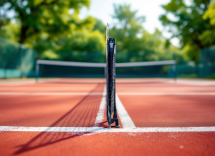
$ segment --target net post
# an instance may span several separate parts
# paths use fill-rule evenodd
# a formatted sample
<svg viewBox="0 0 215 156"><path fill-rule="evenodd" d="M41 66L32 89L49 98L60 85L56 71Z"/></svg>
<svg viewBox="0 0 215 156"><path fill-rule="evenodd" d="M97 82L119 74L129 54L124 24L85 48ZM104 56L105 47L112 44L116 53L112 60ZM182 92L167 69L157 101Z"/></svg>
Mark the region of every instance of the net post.
<svg viewBox="0 0 215 156"><path fill-rule="evenodd" d="M106 83L107 90L106 97L106 108L107 120L109 127L110 128L111 128L111 124L115 122L115 127L120 127L118 120L116 106L116 99L115 80L116 73L115 68L115 62L116 46L115 39L113 38L109 38L109 32L108 25L107 23L106 36L106 71L105 69ZM111 118L112 116L113 114L113 118Z"/></svg>
<svg viewBox="0 0 215 156"><path fill-rule="evenodd" d="M39 64L37 59L36 64L36 72L35 77L36 83L38 83L39 73Z"/></svg>

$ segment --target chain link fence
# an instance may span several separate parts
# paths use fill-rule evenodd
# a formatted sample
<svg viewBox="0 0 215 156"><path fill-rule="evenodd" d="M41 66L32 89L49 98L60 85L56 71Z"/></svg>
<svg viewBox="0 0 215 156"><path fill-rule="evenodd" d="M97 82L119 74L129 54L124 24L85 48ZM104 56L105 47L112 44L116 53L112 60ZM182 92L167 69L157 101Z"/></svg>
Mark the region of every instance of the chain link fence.
<svg viewBox="0 0 215 156"><path fill-rule="evenodd" d="M178 54L170 53L162 54L158 54L154 52L147 51L137 52L117 52L116 57L116 63L129 62L161 61L162 60L176 60L176 67L177 77L196 78L210 78L215 77L215 45L213 47L202 49L200 53L200 59L199 64L191 61L184 61L182 56ZM36 51L21 44L16 43L5 39L0 37L0 78L10 78L35 77L35 64L37 57L37 53ZM173 69L172 66L164 65L158 66L136 67L117 68L116 72L117 76L123 75L126 77L172 77L173 73ZM56 60L62 61L85 62L101 63L105 63L106 57L105 52L68 51L70 52L55 52L55 54L59 56ZM67 67L50 66L50 67L42 67L41 71L46 68L49 74L52 70L56 76L60 76L66 74L67 72L71 72L71 74L67 74L71 77L75 75L82 75L82 77L97 77L96 75L100 75L99 77L103 77L104 73L103 69L91 69L87 68ZM42 58L46 60L51 60L48 58Z"/></svg>
<svg viewBox="0 0 215 156"><path fill-rule="evenodd" d="M0 78L12 78L33 77L35 74L34 65L35 67L36 55L36 51L30 48L25 47L24 45L20 44L1 38L0 39Z"/></svg>
<svg viewBox="0 0 215 156"><path fill-rule="evenodd" d="M198 63L197 63L190 61L182 64L178 63L176 68L177 70L177 76L179 77L196 78L215 78L215 46L213 46L211 47L202 49L200 52L200 59ZM169 69L170 71L172 70L170 69Z"/></svg>

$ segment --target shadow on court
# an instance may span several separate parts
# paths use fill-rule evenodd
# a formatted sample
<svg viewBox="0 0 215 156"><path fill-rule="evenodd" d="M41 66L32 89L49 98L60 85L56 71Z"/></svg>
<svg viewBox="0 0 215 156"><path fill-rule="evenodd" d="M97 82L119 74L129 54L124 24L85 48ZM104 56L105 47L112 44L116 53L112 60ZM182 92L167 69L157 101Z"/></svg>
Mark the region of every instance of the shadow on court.
<svg viewBox="0 0 215 156"><path fill-rule="evenodd" d="M75 105L75 106L56 121L48 127L93 127L95 122L95 118L96 118L99 107L99 103L101 102L101 96L94 96L86 95L82 100ZM32 150L42 147L60 142L69 139L83 135L85 135L91 133L91 132L80 133L74 132L42 132L36 136L28 142L25 144L17 146L18 150L14 153L15 155L23 153ZM97 92L98 90L102 90L102 92L104 88L104 84L98 84L94 89L89 92L90 93Z"/></svg>

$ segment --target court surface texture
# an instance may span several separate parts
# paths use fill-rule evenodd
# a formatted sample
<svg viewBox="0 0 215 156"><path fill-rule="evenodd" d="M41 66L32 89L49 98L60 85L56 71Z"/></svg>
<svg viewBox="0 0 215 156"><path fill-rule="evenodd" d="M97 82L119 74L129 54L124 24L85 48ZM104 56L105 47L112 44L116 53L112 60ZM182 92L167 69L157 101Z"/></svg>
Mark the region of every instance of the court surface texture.
<svg viewBox="0 0 215 156"><path fill-rule="evenodd" d="M161 156L166 155L208 155L210 156L215 155L215 81L202 79L179 79L176 81L169 79L116 79L116 102L119 120L121 128L115 128L107 129L108 125L106 121L106 99L105 79L77 79L59 79L41 80L37 84L33 80L23 81L0 81L0 156L13 155L26 155L30 156L45 155L105 155L109 156L114 155L157 155Z"/></svg>

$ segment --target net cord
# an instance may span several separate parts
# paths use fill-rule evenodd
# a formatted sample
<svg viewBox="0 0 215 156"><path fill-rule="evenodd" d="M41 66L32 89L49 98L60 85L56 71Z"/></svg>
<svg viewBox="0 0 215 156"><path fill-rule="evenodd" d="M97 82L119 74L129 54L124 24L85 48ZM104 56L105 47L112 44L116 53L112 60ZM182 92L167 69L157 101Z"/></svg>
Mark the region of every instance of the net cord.
<svg viewBox="0 0 215 156"><path fill-rule="evenodd" d="M78 62L74 62L58 61L42 60L37 60L37 64L50 65L54 65L67 66L71 66L88 67L106 67L106 63L92 63ZM121 63L116 63L116 67L130 67L145 66L162 65L174 65L176 64L175 60L168 60L166 61L155 61L141 62L137 62Z"/></svg>

